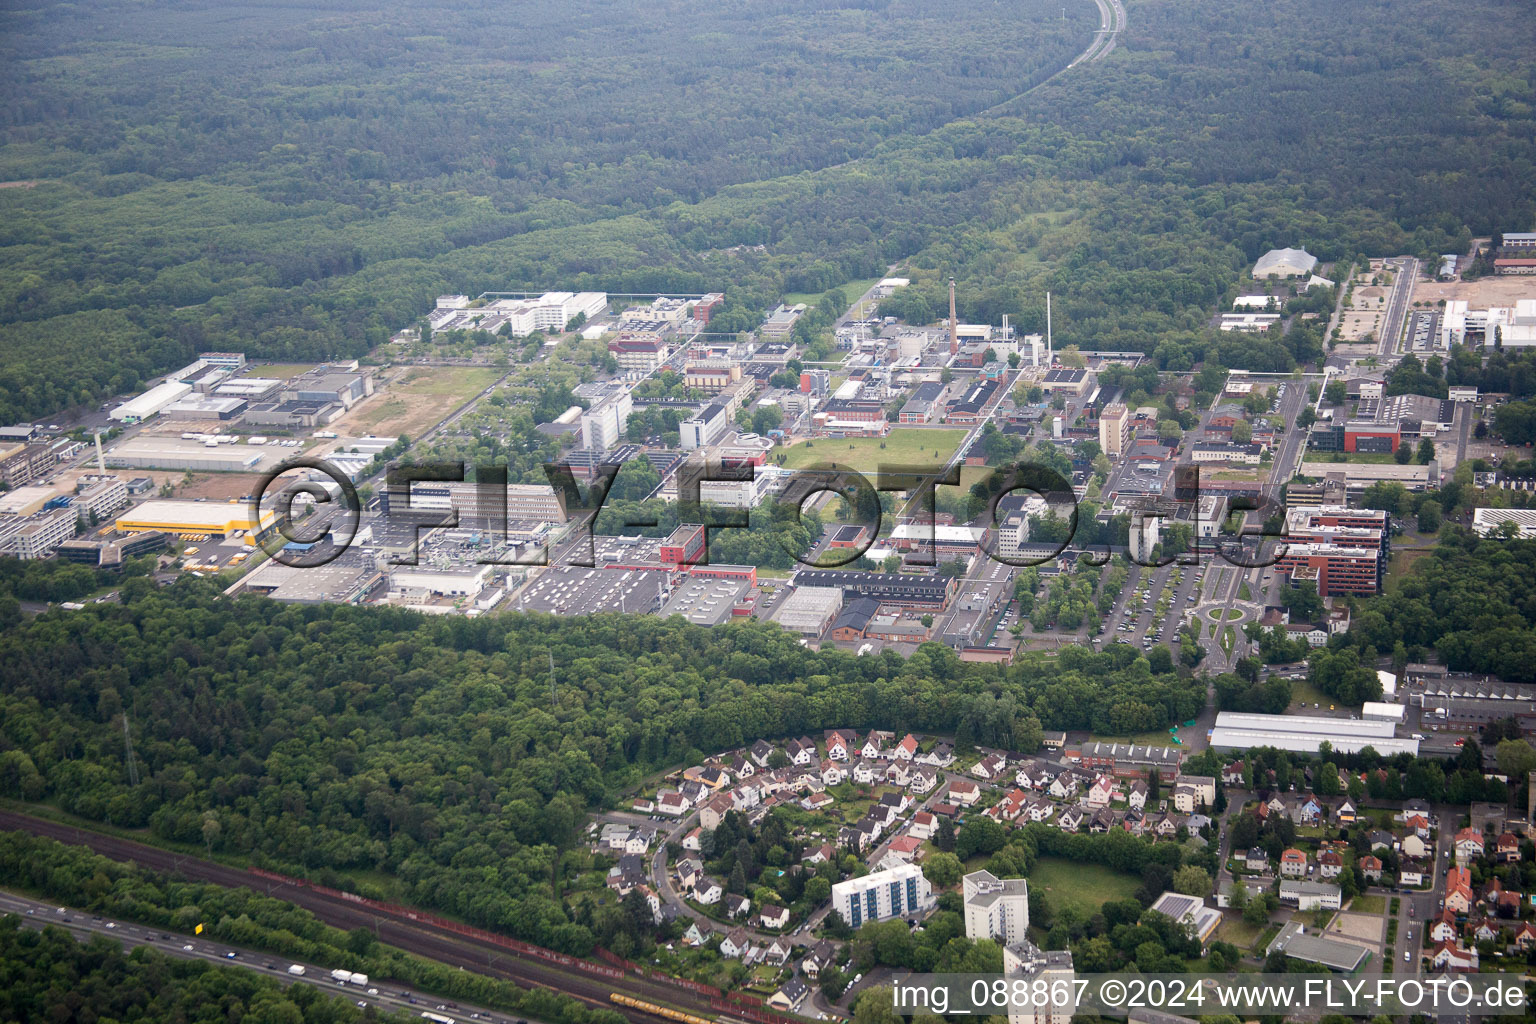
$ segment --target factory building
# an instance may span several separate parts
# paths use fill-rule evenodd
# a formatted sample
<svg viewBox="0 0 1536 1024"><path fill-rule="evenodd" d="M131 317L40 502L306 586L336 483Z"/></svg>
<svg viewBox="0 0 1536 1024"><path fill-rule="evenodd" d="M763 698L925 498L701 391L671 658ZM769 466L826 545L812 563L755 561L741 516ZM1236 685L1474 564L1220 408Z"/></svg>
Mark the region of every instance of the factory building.
<svg viewBox="0 0 1536 1024"><path fill-rule="evenodd" d="M793 579L797 587L835 587L850 597L855 595L874 598L882 604L928 611L945 609L957 590L958 581L952 577L832 570L802 569Z"/></svg>
<svg viewBox="0 0 1536 1024"><path fill-rule="evenodd" d="M111 419L124 423L135 423L149 418L159 413L167 406L191 393L193 389L191 385L177 380L168 380L163 383L116 407L109 414Z"/></svg>
<svg viewBox="0 0 1536 1024"><path fill-rule="evenodd" d="M181 499L151 499L125 512L114 524L119 533L136 533L154 531L183 538L213 536L227 538L237 533L247 533L247 544L264 539L276 526L276 515L268 509L261 510L259 517L253 517L250 502L205 502Z"/></svg>
<svg viewBox="0 0 1536 1024"><path fill-rule="evenodd" d="M1316 754L1324 741L1329 742L1335 752L1350 754L1358 752L1369 746L1387 758L1403 752L1417 757L1419 740L1396 738L1394 722L1384 720L1357 720L1323 717L1226 712L1220 712L1211 734L1210 747L1219 750L1243 750L1255 747L1271 747L1292 752Z"/></svg>
<svg viewBox="0 0 1536 1024"><path fill-rule="evenodd" d="M788 630L810 637L819 637L831 627L837 618L843 603L843 591L833 587L798 586L773 614L773 620Z"/></svg>

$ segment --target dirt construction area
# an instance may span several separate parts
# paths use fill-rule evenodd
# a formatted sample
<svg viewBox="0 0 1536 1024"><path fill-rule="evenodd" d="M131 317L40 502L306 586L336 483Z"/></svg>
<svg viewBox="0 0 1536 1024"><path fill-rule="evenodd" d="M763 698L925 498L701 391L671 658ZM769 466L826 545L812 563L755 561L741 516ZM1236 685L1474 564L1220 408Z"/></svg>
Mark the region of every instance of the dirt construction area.
<svg viewBox="0 0 1536 1024"><path fill-rule="evenodd" d="M1420 281L1415 285L1414 301L1437 305L1443 300L1465 300L1471 309L1514 306L1518 299L1536 298L1536 277L1487 277L1472 281Z"/></svg>
<svg viewBox="0 0 1536 1024"><path fill-rule="evenodd" d="M375 393L328 426L328 430L351 436L377 435L388 436L408 435L414 439L436 424L477 392L489 386L502 376L504 371L488 368L426 368L415 367L398 370L385 385L376 387Z"/></svg>

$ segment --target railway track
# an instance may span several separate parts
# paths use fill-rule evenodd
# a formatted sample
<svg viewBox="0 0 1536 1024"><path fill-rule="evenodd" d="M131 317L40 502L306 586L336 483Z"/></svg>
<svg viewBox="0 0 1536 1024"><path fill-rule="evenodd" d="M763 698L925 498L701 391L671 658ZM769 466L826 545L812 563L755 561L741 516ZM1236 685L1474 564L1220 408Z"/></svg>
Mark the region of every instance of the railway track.
<svg viewBox="0 0 1536 1024"><path fill-rule="evenodd" d="M680 1006L707 1017L719 1016L703 995L630 974L620 979L599 978L465 936L306 887L272 881L238 868L0 808L0 830L22 831L73 845L81 845L111 859L135 863L150 870L228 887L244 887L283 899L314 914L322 922L343 930L364 927L375 930L381 942L429 959L528 987L536 986L569 995L589 1005L617 1011L637 1024L655 1024L656 1015L614 1003L610 998L617 990L644 1001Z"/></svg>

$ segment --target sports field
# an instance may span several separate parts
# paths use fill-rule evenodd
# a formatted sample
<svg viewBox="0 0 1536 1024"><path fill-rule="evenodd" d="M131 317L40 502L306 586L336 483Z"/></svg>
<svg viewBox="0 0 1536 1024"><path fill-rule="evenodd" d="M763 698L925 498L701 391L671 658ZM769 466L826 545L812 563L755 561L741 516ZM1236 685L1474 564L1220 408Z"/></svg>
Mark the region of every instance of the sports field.
<svg viewBox="0 0 1536 1024"><path fill-rule="evenodd" d="M886 438L869 437L865 438L823 439L795 444L782 450L785 469L800 469L820 463L836 463L861 472L872 473L882 464L916 466L938 470L944 466L969 432L962 428L908 428L893 429Z"/></svg>

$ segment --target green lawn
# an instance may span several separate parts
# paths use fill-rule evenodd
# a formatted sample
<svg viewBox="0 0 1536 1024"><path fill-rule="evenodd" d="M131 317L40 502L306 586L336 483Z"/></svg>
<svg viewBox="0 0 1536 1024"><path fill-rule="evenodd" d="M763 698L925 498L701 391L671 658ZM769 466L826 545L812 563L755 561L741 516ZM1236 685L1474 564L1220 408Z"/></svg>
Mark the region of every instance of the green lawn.
<svg viewBox="0 0 1536 1024"><path fill-rule="evenodd" d="M915 465L937 471L948 461L969 431L960 428L938 429L914 428L893 429L886 438L824 439L804 442L782 449L775 454L784 456L783 466L788 469L800 469L820 463L834 463L865 473L874 472L882 463L890 465Z"/></svg>
<svg viewBox="0 0 1536 1024"><path fill-rule="evenodd" d="M1105 900L1131 898L1140 884L1138 878L1098 865L1084 864L1059 858L1041 858L1030 873L1029 881L1031 885L1044 891L1055 909L1075 908L1086 918L1097 912Z"/></svg>
<svg viewBox="0 0 1536 1024"><path fill-rule="evenodd" d="M1411 571L1414 563L1431 553L1428 549L1398 549L1391 552L1387 573L1383 583L1384 592L1391 593L1399 589Z"/></svg>
<svg viewBox="0 0 1536 1024"><path fill-rule="evenodd" d="M1239 916L1226 916L1214 936L1217 941L1229 942L1241 950L1246 950L1252 948L1256 939L1264 932L1265 926L1250 925Z"/></svg>
<svg viewBox="0 0 1536 1024"><path fill-rule="evenodd" d="M1386 908L1386 899L1382 894L1368 893L1358 895L1353 899L1350 909L1355 912L1374 914L1382 914Z"/></svg>
<svg viewBox="0 0 1536 1024"><path fill-rule="evenodd" d="M855 302L877 283L880 278L850 281L836 287L841 291L849 304ZM787 293L782 300L785 305L804 304L813 309L825 293ZM873 307L871 303L866 312L870 311ZM844 311L839 309L840 314Z"/></svg>

